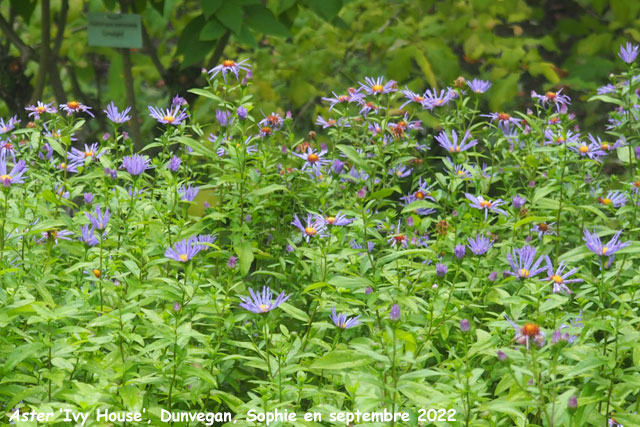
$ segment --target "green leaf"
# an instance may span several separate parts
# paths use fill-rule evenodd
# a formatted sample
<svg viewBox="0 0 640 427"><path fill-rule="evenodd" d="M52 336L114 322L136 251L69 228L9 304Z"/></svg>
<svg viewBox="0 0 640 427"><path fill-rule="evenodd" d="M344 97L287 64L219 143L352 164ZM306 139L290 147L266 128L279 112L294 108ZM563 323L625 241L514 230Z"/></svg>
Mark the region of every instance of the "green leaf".
<svg viewBox="0 0 640 427"><path fill-rule="evenodd" d="M533 222L545 222L553 219L554 218L550 217L528 216L530 217L526 217L514 224L513 228L514 230L517 228L530 223Z"/></svg>
<svg viewBox="0 0 640 427"><path fill-rule="evenodd" d="M403 208L402 213L413 212L417 210L418 209L422 209L437 208L438 206L437 204L424 200L418 200L416 201L411 203L405 207Z"/></svg>
<svg viewBox="0 0 640 427"><path fill-rule="evenodd" d="M183 55L183 60L181 64L182 69L199 62L209 53L213 46L210 42L201 41L199 38L201 32L205 24L204 16L200 15L191 20L183 29L178 40L177 47L177 53Z"/></svg>
<svg viewBox="0 0 640 427"><path fill-rule="evenodd" d="M242 25L242 8L237 4L235 0L226 0L222 6L217 10L215 14L216 18L228 28L233 31L236 35L240 33Z"/></svg>
<svg viewBox="0 0 640 427"><path fill-rule="evenodd" d="M622 101L607 95L595 95L588 99L589 102L596 100L602 101L602 102L615 104L620 106L624 106L624 104Z"/></svg>
<svg viewBox="0 0 640 427"><path fill-rule="evenodd" d="M629 147L624 146L626 147L619 147L615 150L617 150L617 156L620 161L625 164L629 164L630 162L629 151Z"/></svg>
<svg viewBox="0 0 640 427"><path fill-rule="evenodd" d="M200 4L205 17L208 19L210 17L222 6L223 1L221 0L200 0Z"/></svg>
<svg viewBox="0 0 640 427"><path fill-rule="evenodd" d="M367 198L367 201L372 200L379 200L387 198L389 196L394 193L401 193L401 189L397 186L393 186L395 187L387 187L370 194Z"/></svg>
<svg viewBox="0 0 640 427"><path fill-rule="evenodd" d="M288 191L286 186L277 184L271 184L271 185L257 189L249 193L253 196L262 196L278 191Z"/></svg>
<svg viewBox="0 0 640 427"><path fill-rule="evenodd" d="M288 303L282 303L279 307L286 313L295 319L299 320L303 322L309 322L310 318L305 312L295 307Z"/></svg>
<svg viewBox="0 0 640 427"><path fill-rule="evenodd" d="M322 18L328 21L332 21L334 17L336 17L342 7L342 0L307 0L307 3L310 9L312 10Z"/></svg>
<svg viewBox="0 0 640 427"><path fill-rule="evenodd" d="M240 271L243 276L247 274L253 262L254 258L253 252L251 244L247 241L244 241L237 245L234 249L238 256L239 260Z"/></svg>
<svg viewBox="0 0 640 427"><path fill-rule="evenodd" d="M352 161L361 168L368 172L369 166L352 147L340 144L336 147L342 152Z"/></svg>
<svg viewBox="0 0 640 427"><path fill-rule="evenodd" d="M199 40L206 41L210 41L215 40L222 36L226 30L224 26L215 18L212 18L206 22L200 33Z"/></svg>
<svg viewBox="0 0 640 427"><path fill-rule="evenodd" d="M422 71L424 75L426 80L430 86L437 89L437 80L430 62L429 61L422 50L415 48L414 58L416 62Z"/></svg>
<svg viewBox="0 0 640 427"><path fill-rule="evenodd" d="M371 358L359 352L351 350L337 350L326 354L320 358L315 360L310 366L310 369L341 370L353 368L367 365L373 361Z"/></svg>
<svg viewBox="0 0 640 427"><path fill-rule="evenodd" d="M246 15L245 16L245 21L248 26L257 31L265 34L283 37L287 37L291 36L289 30L281 23L276 19L271 11L262 5L245 8Z"/></svg>

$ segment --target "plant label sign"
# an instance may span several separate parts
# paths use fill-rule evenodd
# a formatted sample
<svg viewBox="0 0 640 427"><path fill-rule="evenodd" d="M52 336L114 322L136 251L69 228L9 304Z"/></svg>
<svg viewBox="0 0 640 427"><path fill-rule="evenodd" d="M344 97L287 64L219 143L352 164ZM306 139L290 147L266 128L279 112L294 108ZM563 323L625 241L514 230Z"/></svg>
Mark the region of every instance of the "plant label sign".
<svg viewBox="0 0 640 427"><path fill-rule="evenodd" d="M140 15L134 14L121 14L92 12L88 14L88 42L89 46L109 47L118 48L142 48L141 23Z"/></svg>

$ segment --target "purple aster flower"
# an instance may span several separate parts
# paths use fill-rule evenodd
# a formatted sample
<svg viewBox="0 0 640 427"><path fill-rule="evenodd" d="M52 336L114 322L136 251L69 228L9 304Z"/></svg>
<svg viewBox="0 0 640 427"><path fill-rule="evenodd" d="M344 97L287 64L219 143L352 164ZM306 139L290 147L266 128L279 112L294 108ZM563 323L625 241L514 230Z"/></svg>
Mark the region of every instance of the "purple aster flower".
<svg viewBox="0 0 640 427"><path fill-rule="evenodd" d="M578 335L572 335L567 332L563 332L563 329L570 329L568 328L580 329L584 327L584 324L581 322L582 312L581 310L579 316L574 320L570 320L570 325L562 324L560 326L554 333L552 337L552 343L554 344L560 341L565 341L571 344L580 336Z"/></svg>
<svg viewBox="0 0 640 427"><path fill-rule="evenodd" d="M221 127L225 127L232 124L233 120L233 118L230 111L216 109L216 118L218 122Z"/></svg>
<svg viewBox="0 0 640 427"><path fill-rule="evenodd" d="M104 171L106 177L111 177L109 178L115 179L117 176L117 170L115 169L111 169L107 167L106 167Z"/></svg>
<svg viewBox="0 0 640 427"><path fill-rule="evenodd" d="M399 320L401 316L401 312L400 307L397 303L395 304L393 304L389 316L390 320L395 321Z"/></svg>
<svg viewBox="0 0 640 427"><path fill-rule="evenodd" d="M65 186L61 185L56 185L54 186L55 194L56 194L61 198L68 199L69 195L69 194L68 190L67 192Z"/></svg>
<svg viewBox="0 0 640 427"><path fill-rule="evenodd" d="M360 324L359 320L360 315L352 318L348 318L346 314L342 313L337 315L335 307L332 307L332 311L331 318L334 324L338 327L344 329L348 329L356 326Z"/></svg>
<svg viewBox="0 0 640 427"><path fill-rule="evenodd" d="M99 150L99 145L97 142L90 145L84 144L84 151L78 149L73 146L68 154L68 160L73 163L76 163L80 165L84 163L86 159L93 160L97 159L103 155L104 151Z"/></svg>
<svg viewBox="0 0 640 427"><path fill-rule="evenodd" d="M21 121L17 119L17 116L13 116L5 122L4 119L0 119L0 134L4 134L14 129L16 125Z"/></svg>
<svg viewBox="0 0 640 427"><path fill-rule="evenodd" d="M544 144L546 145L553 144L551 145L570 144L579 144L580 134L571 132L573 131L566 131L566 133L561 130L554 132L554 130L550 128L546 128L544 134L545 138Z"/></svg>
<svg viewBox="0 0 640 427"><path fill-rule="evenodd" d="M454 99L456 95L455 91L448 87L447 90L441 90L439 94L434 88L433 91L427 89L424 94L424 100L422 103L423 109L433 110L436 107L440 107L445 105L453 99Z"/></svg>
<svg viewBox="0 0 640 427"><path fill-rule="evenodd" d="M151 106L147 106L150 113L150 116L157 120L160 123L174 125L180 125L188 116L186 109L182 109L177 105L165 110L164 110Z"/></svg>
<svg viewBox="0 0 640 427"><path fill-rule="evenodd" d="M511 254L507 254L507 259L512 269L512 272L505 272L505 274L514 276L520 279L532 278L541 272L545 270L545 267L540 267L540 264L546 259L542 254L538 259L534 261L537 250L536 248L529 246L524 246L526 247L513 249Z"/></svg>
<svg viewBox="0 0 640 427"><path fill-rule="evenodd" d="M481 94L487 91L492 85L491 81L487 81L476 79L471 80L473 81L467 81L467 84L469 87L474 93Z"/></svg>
<svg viewBox="0 0 640 427"><path fill-rule="evenodd" d="M574 396L571 396L568 402L568 408L573 409L577 408L578 404L578 401L577 396L573 395Z"/></svg>
<svg viewBox="0 0 640 427"><path fill-rule="evenodd" d="M306 154L300 154L292 152L295 156L305 160L305 164L303 165L302 170L309 168L313 171L320 172L320 168L324 165L329 163L331 161L322 157L326 154L326 149L318 152L308 146Z"/></svg>
<svg viewBox="0 0 640 427"><path fill-rule="evenodd" d="M237 261L238 258L235 256L231 256L228 261L227 263L227 267L231 269L233 269L236 267Z"/></svg>
<svg viewBox="0 0 640 427"><path fill-rule="evenodd" d="M100 204L97 204L92 215L86 211L85 214L91 223L94 228L101 231L104 230L109 220L110 216L109 208L105 209L104 214L101 210Z"/></svg>
<svg viewBox="0 0 640 427"><path fill-rule="evenodd" d="M326 224L325 220L321 217L314 217L310 214L307 215L307 219L306 226L303 225L297 215L294 214L294 219L291 224L295 226L302 232L307 243L309 242L310 238L315 236L320 237L325 237L329 236L325 233L326 228Z"/></svg>
<svg viewBox="0 0 640 427"><path fill-rule="evenodd" d="M150 160L146 157L138 154L134 154L132 155L123 157L122 165L131 175L136 176L140 175L146 170L150 168L149 164Z"/></svg>
<svg viewBox="0 0 640 427"><path fill-rule="evenodd" d="M434 184L430 185L426 182L423 182L420 176L417 190L405 196L400 198L408 205L419 200L427 199L433 201L435 201L431 194L432 189ZM428 215L436 211L435 209L429 208L420 208L415 211L420 215Z"/></svg>
<svg viewBox="0 0 640 427"><path fill-rule="evenodd" d="M119 124L128 122L132 118L128 114L132 107L127 107L124 111L120 112L116 106L113 101L112 101L103 112L105 112L108 119L114 123Z"/></svg>
<svg viewBox="0 0 640 427"><path fill-rule="evenodd" d="M463 244L459 244L455 246L454 250L454 254L457 259L461 259L465 256L466 250L466 246Z"/></svg>
<svg viewBox="0 0 640 427"><path fill-rule="evenodd" d="M465 318L460 320L460 330L463 332L468 332L470 329L470 324L469 320Z"/></svg>
<svg viewBox="0 0 640 427"><path fill-rule="evenodd" d="M583 238L589 250L600 256L612 256L617 251L630 245L632 243L630 242L619 243L618 240L622 232L620 229L606 245L603 245L599 236L595 232L591 233L585 228Z"/></svg>
<svg viewBox="0 0 640 427"><path fill-rule="evenodd" d="M413 169L412 168L408 168L404 165L400 165L398 166L390 169L388 173L390 175L394 175L400 178L404 178L408 176L412 173Z"/></svg>
<svg viewBox="0 0 640 427"><path fill-rule="evenodd" d="M597 94L602 95L606 94L613 93L617 90L616 86L612 84L607 84L597 89Z"/></svg>
<svg viewBox="0 0 640 427"><path fill-rule="evenodd" d="M241 120L245 120L247 118L248 114L248 110L243 106L239 106L236 111L236 112L238 116Z"/></svg>
<svg viewBox="0 0 640 427"><path fill-rule="evenodd" d="M406 105L413 102L422 105L425 99L425 97L411 91L406 87L405 86L405 90L402 91L403 94L407 100L407 101L400 106L399 109L403 109Z"/></svg>
<svg viewBox="0 0 640 427"><path fill-rule="evenodd" d="M384 81L384 77L379 77L375 79L375 80L369 77L365 77L365 83L360 83L361 89L365 91L366 94L371 95L378 95L397 91L397 84L394 80L389 80L385 85Z"/></svg>
<svg viewBox="0 0 640 427"><path fill-rule="evenodd" d="M94 229L89 227L89 225L85 225L81 227L81 237L78 239L83 242L89 246L95 246L99 244L99 241L94 234Z"/></svg>
<svg viewBox="0 0 640 427"><path fill-rule="evenodd" d="M625 194L618 191L609 191L605 198L599 197L598 200L601 204L607 206L613 206L614 208L618 208L623 206L627 203L627 198Z"/></svg>
<svg viewBox="0 0 640 427"><path fill-rule="evenodd" d="M635 61L638 54L638 49L639 49L638 45L631 44L628 41L624 47L621 45L618 55L625 63L630 64Z"/></svg>
<svg viewBox="0 0 640 427"><path fill-rule="evenodd" d="M248 58L238 62L232 60L226 59L219 65L213 68L208 71L209 79L212 79L221 72L225 84L227 83L226 76L229 72L236 76L236 80L239 80L239 72L242 70L248 73L251 72L250 65L246 64Z"/></svg>
<svg viewBox="0 0 640 427"><path fill-rule="evenodd" d="M77 101L73 100L68 102L65 104L59 104L59 108L67 113L67 116L71 116L75 113L81 112L85 112L92 117L96 117L88 110L91 110L91 107L86 106Z"/></svg>
<svg viewBox="0 0 640 427"><path fill-rule="evenodd" d="M332 168L333 173L338 174L342 173L345 163L338 159L335 159L332 164L331 168Z"/></svg>
<svg viewBox="0 0 640 427"><path fill-rule="evenodd" d="M507 354L500 350L497 351L497 356L500 361L504 361L508 358Z"/></svg>
<svg viewBox="0 0 640 427"><path fill-rule="evenodd" d="M482 114L481 116L490 118L492 123L497 121L497 127L503 130L503 134L509 133L512 126L514 130L517 125L518 127L522 119L514 118L510 114L503 112L494 112L487 114Z"/></svg>
<svg viewBox="0 0 640 427"><path fill-rule="evenodd" d="M516 343L521 345L525 345L528 350L530 341L532 341L540 347L544 346L545 340L545 333L541 331L538 325L534 323L526 323L521 327L514 323L509 317L505 315L506 319L516 331L515 338Z"/></svg>
<svg viewBox="0 0 640 427"><path fill-rule="evenodd" d="M338 104L345 103L360 103L364 96L363 94L359 93L357 89L350 89L347 95L338 95L332 91L333 97L321 97L322 100L330 103L329 110L330 112L334 106Z"/></svg>
<svg viewBox="0 0 640 427"><path fill-rule="evenodd" d="M566 95L562 94L562 88L556 92L549 91L544 94L538 94L534 91L531 92L531 97L537 99L543 107L548 103L552 103L556 105L556 110L559 112L564 109L570 104L570 98Z"/></svg>
<svg viewBox="0 0 640 427"><path fill-rule="evenodd" d="M275 301L272 299L272 292L268 286L264 286L261 294L254 293L253 289L249 288L250 297L240 297L242 302L239 306L247 310L258 314L267 312L277 307L284 302L288 300L289 296L286 296L284 291L279 294Z"/></svg>
<svg viewBox="0 0 640 427"><path fill-rule="evenodd" d="M487 219L487 215L489 210L507 216L507 212L497 207L505 203L502 199L498 199L494 201L486 200L481 196L476 197L468 193L465 193L466 198L471 201L470 206L484 211L485 215L485 222Z"/></svg>
<svg viewBox="0 0 640 427"><path fill-rule="evenodd" d="M52 230L41 232L41 238L36 241L39 242L43 242L48 240L50 241L54 241L56 245L59 243L59 239L70 241L72 239L68 236L72 236L74 234L68 230L64 230L50 229Z"/></svg>
<svg viewBox="0 0 640 427"><path fill-rule="evenodd" d="M273 112L269 115L264 117L259 123L259 127L269 127L273 130L280 130L285 120L278 114Z"/></svg>
<svg viewBox="0 0 640 427"><path fill-rule="evenodd" d="M488 277L488 280L492 282L496 280L497 280L498 275L497 272L494 271L490 273Z"/></svg>
<svg viewBox="0 0 640 427"><path fill-rule="evenodd" d="M165 257L170 258L179 262L186 262L190 260L199 252L203 249L203 246L199 245L196 239L192 238L188 238L190 239L185 239L176 243L173 248L170 247L166 249L165 253Z"/></svg>
<svg viewBox="0 0 640 427"><path fill-rule="evenodd" d="M454 165L451 163L446 163L450 170L452 165L453 167L451 173L454 177L462 179L471 179L472 175L470 171L463 165Z"/></svg>
<svg viewBox="0 0 640 427"><path fill-rule="evenodd" d="M78 173L78 167L82 166L82 164L72 159L73 160L69 163L65 162L64 161L59 163L56 167L56 168L66 172L69 173Z"/></svg>
<svg viewBox="0 0 640 427"><path fill-rule="evenodd" d="M403 233L400 232L401 221L399 220L395 229L395 233L390 233L391 235L386 241L391 244L391 247L395 247L396 245L401 246L406 249L408 246L407 236ZM393 226L391 226L391 232L393 232Z"/></svg>
<svg viewBox="0 0 640 427"><path fill-rule="evenodd" d="M526 198L517 195L512 198L512 206L516 209L521 209L524 205L526 202Z"/></svg>
<svg viewBox="0 0 640 427"><path fill-rule="evenodd" d="M557 234L552 228L553 225L555 225L555 222L547 224L548 223L540 223L531 228L531 232L538 233L538 236L539 240L542 240L544 235L557 235Z"/></svg>
<svg viewBox="0 0 640 427"><path fill-rule="evenodd" d="M184 106L188 105L188 103L186 99L178 94L177 94L172 98L171 102L171 106Z"/></svg>
<svg viewBox="0 0 640 427"><path fill-rule="evenodd" d="M486 253L492 246L492 241L487 237L481 234L478 234L475 239L467 238L469 249L476 255L482 255Z"/></svg>
<svg viewBox="0 0 640 427"><path fill-rule="evenodd" d="M40 115L44 113L53 114L57 113L57 108L50 103L45 104L40 101L37 101L37 105L32 105L25 108L25 110L30 112L28 116L34 118L34 120L40 120Z"/></svg>
<svg viewBox="0 0 640 427"><path fill-rule="evenodd" d="M547 255L546 259L547 263L547 278L540 280L553 281L553 293L558 293L562 291L568 293L572 293L566 285L568 283L583 282L583 279L572 279L566 280L571 276L576 273L578 269L574 268L568 271L569 272L564 272L566 267L563 260L560 263L557 269L554 270L552 263L549 257Z"/></svg>
<svg viewBox="0 0 640 427"><path fill-rule="evenodd" d="M468 142L466 142L471 135L469 131L466 131L463 137L459 143L458 140L458 136L455 130L451 130L451 140L447 135L445 131L443 131L438 135L435 138L440 144L443 148L451 153L456 153L467 150L477 144L477 140L474 139Z"/></svg>
<svg viewBox="0 0 640 427"><path fill-rule="evenodd" d="M24 183L23 176L28 169L24 160L21 160L15 163L11 171L7 174L7 166L6 159L3 155L0 159L0 181L4 187L8 187L14 184L20 184Z"/></svg>
<svg viewBox="0 0 640 427"><path fill-rule="evenodd" d="M178 190L178 192L181 198L181 200L190 202L194 200L197 195L199 191L199 187L193 187L189 184L186 188L183 184Z"/></svg>
<svg viewBox="0 0 640 427"><path fill-rule="evenodd" d="M448 268L445 264L439 263L437 264L436 265L436 274L438 277L442 277L445 276L448 271Z"/></svg>
<svg viewBox="0 0 640 427"><path fill-rule="evenodd" d="M325 222L327 225L338 226L342 226L351 224L356 219L348 219L345 215L338 212L338 214L334 216L328 216L323 218Z"/></svg>
<svg viewBox="0 0 640 427"><path fill-rule="evenodd" d="M87 193L89 192L85 193L84 194L83 196L85 204L89 204L92 203L93 199L94 199L94 195L91 193Z"/></svg>
<svg viewBox="0 0 640 427"><path fill-rule="evenodd" d="M177 156L173 156L169 163L168 168L173 172L177 172L180 166L181 162L181 158Z"/></svg>

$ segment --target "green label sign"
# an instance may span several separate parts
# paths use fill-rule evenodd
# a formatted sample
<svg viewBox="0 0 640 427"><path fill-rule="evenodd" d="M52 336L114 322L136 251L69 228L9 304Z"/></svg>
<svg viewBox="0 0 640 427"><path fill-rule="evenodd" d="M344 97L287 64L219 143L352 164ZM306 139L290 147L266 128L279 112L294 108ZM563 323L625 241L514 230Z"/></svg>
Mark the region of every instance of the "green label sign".
<svg viewBox="0 0 640 427"><path fill-rule="evenodd" d="M140 15L132 14L121 14L90 12L88 15L88 42L89 46L94 46L120 48L142 48L141 23Z"/></svg>

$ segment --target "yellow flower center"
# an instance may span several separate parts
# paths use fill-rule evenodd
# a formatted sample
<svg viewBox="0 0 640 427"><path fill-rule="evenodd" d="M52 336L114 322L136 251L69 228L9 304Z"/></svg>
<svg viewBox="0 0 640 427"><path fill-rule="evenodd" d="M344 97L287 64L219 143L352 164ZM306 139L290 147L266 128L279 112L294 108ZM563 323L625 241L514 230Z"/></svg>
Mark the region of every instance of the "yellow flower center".
<svg viewBox="0 0 640 427"><path fill-rule="evenodd" d="M421 96L416 96L415 98L414 96L414 101L416 102L420 102L424 101L424 98Z"/></svg>
<svg viewBox="0 0 640 427"><path fill-rule="evenodd" d="M556 284L559 284L563 282L563 278L561 276L557 275L552 275L551 278Z"/></svg>
<svg viewBox="0 0 640 427"><path fill-rule="evenodd" d="M397 171L396 174L398 176L402 176L403 171L402 173L402 171Z"/></svg>
<svg viewBox="0 0 640 427"><path fill-rule="evenodd" d="M88 151L84 153L84 157L86 158L88 157L92 157L94 154L94 152L92 151Z"/></svg>
<svg viewBox="0 0 640 427"><path fill-rule="evenodd" d="M584 145L581 145L579 148L579 152L585 154L583 153L587 153L589 150L588 146Z"/></svg>
<svg viewBox="0 0 640 427"><path fill-rule="evenodd" d="M36 110L38 113L42 113L46 111L46 108L43 106L38 106L36 109Z"/></svg>
<svg viewBox="0 0 640 427"><path fill-rule="evenodd" d="M92 271L95 277L100 278L101 276L101 271L98 269L93 269Z"/></svg>
<svg viewBox="0 0 640 427"><path fill-rule="evenodd" d="M512 117L509 114L505 113L499 113L497 117L499 121L507 121Z"/></svg>
<svg viewBox="0 0 640 427"><path fill-rule="evenodd" d="M538 335L540 331L539 326L533 323L526 323L522 328L522 334L526 336L532 337Z"/></svg>
<svg viewBox="0 0 640 427"><path fill-rule="evenodd" d="M565 138L561 136L557 138L556 141L558 144L563 143L565 142Z"/></svg>
<svg viewBox="0 0 640 427"><path fill-rule="evenodd" d="M11 177L10 175L6 174L2 175L0 175L0 181L4 181L3 182L9 181L10 182L12 178Z"/></svg>
<svg viewBox="0 0 640 427"><path fill-rule="evenodd" d="M480 205L483 208L487 208L491 207L492 203L489 201L482 201L481 200Z"/></svg>
<svg viewBox="0 0 640 427"><path fill-rule="evenodd" d="M404 234L398 234L400 235L396 235L393 237L396 242L403 242L406 238Z"/></svg>
<svg viewBox="0 0 640 427"><path fill-rule="evenodd" d="M434 102L438 105L441 105L443 102L443 100L441 99L439 99Z"/></svg>
<svg viewBox="0 0 640 427"><path fill-rule="evenodd" d="M306 227L305 229L305 233L308 235L313 236L317 234L317 230L312 227Z"/></svg>
<svg viewBox="0 0 640 427"><path fill-rule="evenodd" d="M425 196L425 194L421 191L417 191L415 194L415 196L417 199L422 200Z"/></svg>
<svg viewBox="0 0 640 427"><path fill-rule="evenodd" d="M267 312L269 308L269 305L265 304L260 304L259 307L262 312Z"/></svg>
<svg viewBox="0 0 640 427"><path fill-rule="evenodd" d="M519 273L521 277L529 277L530 273L530 271L524 268L519 270Z"/></svg>
<svg viewBox="0 0 640 427"><path fill-rule="evenodd" d="M265 134L269 134L273 131L272 130L270 127L266 126L261 128L261 132Z"/></svg>
<svg viewBox="0 0 640 427"><path fill-rule="evenodd" d="M184 262L186 262L188 259L188 255L186 254L183 254L179 255L180 260Z"/></svg>
<svg viewBox="0 0 640 427"><path fill-rule="evenodd" d="M333 225L335 221L335 217L330 216L325 218L326 222Z"/></svg>
<svg viewBox="0 0 640 427"><path fill-rule="evenodd" d="M79 102L75 101L71 101L67 103L67 107L71 109L78 109L80 106Z"/></svg>
<svg viewBox="0 0 640 427"><path fill-rule="evenodd" d="M608 151L610 149L610 145L606 142L601 144L601 148Z"/></svg>
<svg viewBox="0 0 640 427"><path fill-rule="evenodd" d="M308 162L313 163L317 162L319 160L319 156L316 154L310 154L309 156L308 154L307 160Z"/></svg>
<svg viewBox="0 0 640 427"><path fill-rule="evenodd" d="M549 91L548 93L547 91L545 95L547 99L552 100L556 98L556 93L554 92Z"/></svg>
<svg viewBox="0 0 640 427"><path fill-rule="evenodd" d="M464 171L462 170L458 170L457 173L459 175L464 175Z"/></svg>
<svg viewBox="0 0 640 427"><path fill-rule="evenodd" d="M346 322L342 321L344 322L340 322L338 325L338 327L343 328L341 329L346 329Z"/></svg>
<svg viewBox="0 0 640 427"><path fill-rule="evenodd" d="M66 162L65 164L64 162L60 164L60 169L64 169L63 170L67 168Z"/></svg>
<svg viewBox="0 0 640 427"><path fill-rule="evenodd" d="M381 93L383 91L384 87L381 85L380 85L377 84L372 86L372 91L377 93Z"/></svg>
<svg viewBox="0 0 640 427"><path fill-rule="evenodd" d="M609 249L609 248L605 246L605 247L602 248L602 255L606 255L606 254Z"/></svg>
<svg viewBox="0 0 640 427"><path fill-rule="evenodd" d="M607 205L608 205L612 203L611 199L607 198L603 198L602 200L602 204Z"/></svg>
<svg viewBox="0 0 640 427"><path fill-rule="evenodd" d="M223 66L226 67L233 67L235 65L235 61L231 60L224 60L222 63Z"/></svg>
<svg viewBox="0 0 640 427"><path fill-rule="evenodd" d="M165 115L164 117L163 115L163 120L169 123L173 123L175 121L175 117L174 117L170 115Z"/></svg>

